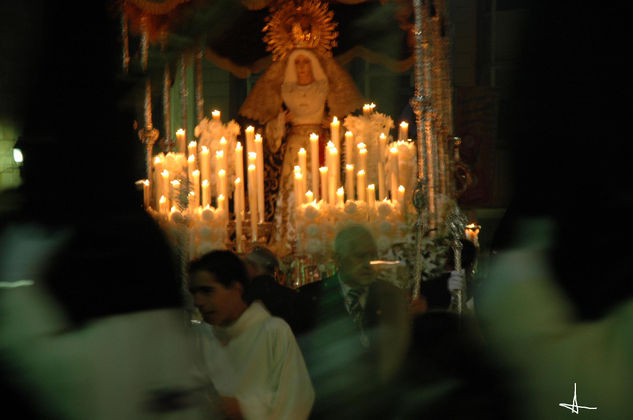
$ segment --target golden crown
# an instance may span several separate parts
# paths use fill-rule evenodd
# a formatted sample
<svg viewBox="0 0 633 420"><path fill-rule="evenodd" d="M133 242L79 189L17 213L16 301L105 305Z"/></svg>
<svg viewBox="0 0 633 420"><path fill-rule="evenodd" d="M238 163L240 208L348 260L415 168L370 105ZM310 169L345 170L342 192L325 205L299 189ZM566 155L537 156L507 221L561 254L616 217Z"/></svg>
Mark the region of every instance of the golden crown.
<svg viewBox="0 0 633 420"><path fill-rule="evenodd" d="M334 13L328 9L327 5L317 0L304 0L300 2L290 1L275 9L271 10L271 15L266 19L267 23L263 29L265 33L263 39L267 44L267 51L271 51L275 61L283 59L294 49L299 48L313 49L319 55L331 55L331 49L337 45L335 40L339 33L335 31L337 23L333 21Z"/></svg>

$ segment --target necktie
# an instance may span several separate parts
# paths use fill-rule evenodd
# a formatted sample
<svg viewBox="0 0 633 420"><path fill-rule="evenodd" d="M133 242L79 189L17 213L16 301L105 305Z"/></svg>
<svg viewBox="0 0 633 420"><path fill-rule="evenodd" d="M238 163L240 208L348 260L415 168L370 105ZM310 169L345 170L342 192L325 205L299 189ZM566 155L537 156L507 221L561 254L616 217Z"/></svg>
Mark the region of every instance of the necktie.
<svg viewBox="0 0 633 420"><path fill-rule="evenodd" d="M362 308L360 300L362 293L361 289L350 289L347 294L348 302L350 313L356 322L360 322L362 317Z"/></svg>

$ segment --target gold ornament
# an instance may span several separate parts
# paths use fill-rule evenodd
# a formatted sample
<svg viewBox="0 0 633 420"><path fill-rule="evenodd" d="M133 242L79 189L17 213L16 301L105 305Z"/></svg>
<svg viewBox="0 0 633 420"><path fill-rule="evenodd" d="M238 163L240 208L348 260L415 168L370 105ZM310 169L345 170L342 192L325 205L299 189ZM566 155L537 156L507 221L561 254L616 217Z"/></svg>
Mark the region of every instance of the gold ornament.
<svg viewBox="0 0 633 420"><path fill-rule="evenodd" d="M267 23L263 30L265 34L263 39L267 44L267 51L271 51L274 61L282 60L293 50L297 48L313 49L320 56L331 56L331 49L337 45L335 40L339 33L335 31L337 23L333 21L333 12L328 10L327 5L317 0L304 0L300 2L289 1L272 11L271 15L266 19Z"/></svg>

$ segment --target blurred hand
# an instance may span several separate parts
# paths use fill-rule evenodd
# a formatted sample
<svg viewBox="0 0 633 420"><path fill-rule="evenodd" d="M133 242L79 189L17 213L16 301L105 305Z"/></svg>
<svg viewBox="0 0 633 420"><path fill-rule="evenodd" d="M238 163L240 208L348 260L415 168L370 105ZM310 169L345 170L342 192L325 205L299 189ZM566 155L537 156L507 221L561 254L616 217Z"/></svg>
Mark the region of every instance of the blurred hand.
<svg viewBox="0 0 633 420"><path fill-rule="evenodd" d="M452 292L458 290L464 290L466 283L464 271L451 271L447 283L448 290Z"/></svg>
<svg viewBox="0 0 633 420"><path fill-rule="evenodd" d="M409 311L412 317L423 313L428 309L428 304L424 296L421 296L416 299L410 302L409 305Z"/></svg>
<svg viewBox="0 0 633 420"><path fill-rule="evenodd" d="M237 399L233 397L221 397L223 411L227 418L232 419L243 419L242 414L240 408L239 403Z"/></svg>

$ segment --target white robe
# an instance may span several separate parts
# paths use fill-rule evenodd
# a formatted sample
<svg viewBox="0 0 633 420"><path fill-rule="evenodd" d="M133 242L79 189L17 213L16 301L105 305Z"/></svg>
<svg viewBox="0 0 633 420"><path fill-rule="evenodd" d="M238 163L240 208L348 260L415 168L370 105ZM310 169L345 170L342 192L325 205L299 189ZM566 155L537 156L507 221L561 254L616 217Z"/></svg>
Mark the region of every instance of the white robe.
<svg viewBox="0 0 633 420"><path fill-rule="evenodd" d="M206 372L221 395L235 397L239 402L242 415L247 419L307 419L314 402L314 392L302 354L288 324L280 318L272 317L260 302L253 302L234 324L228 327L219 327L201 323L198 327L200 343Z"/></svg>

